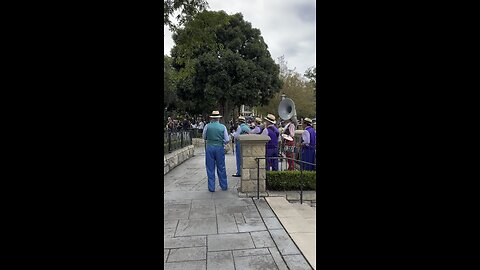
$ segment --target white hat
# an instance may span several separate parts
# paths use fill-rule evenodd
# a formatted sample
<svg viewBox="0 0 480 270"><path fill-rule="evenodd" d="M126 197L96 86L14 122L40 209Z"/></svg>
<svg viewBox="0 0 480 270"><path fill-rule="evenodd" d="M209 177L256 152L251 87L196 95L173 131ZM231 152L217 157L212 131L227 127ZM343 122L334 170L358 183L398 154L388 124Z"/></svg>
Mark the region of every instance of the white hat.
<svg viewBox="0 0 480 270"><path fill-rule="evenodd" d="M275 116L271 114L268 114L266 118L264 118L265 120L273 124L277 123L275 121Z"/></svg>
<svg viewBox="0 0 480 270"><path fill-rule="evenodd" d="M312 122L313 121L309 118L305 118L304 121L307 122L311 124Z"/></svg>
<svg viewBox="0 0 480 270"><path fill-rule="evenodd" d="M211 115L210 114L210 118L221 118L222 117L219 112L220 111L213 111Z"/></svg>
<svg viewBox="0 0 480 270"><path fill-rule="evenodd" d="M244 122L245 122L245 117L241 116L239 116L238 119L239 121Z"/></svg>

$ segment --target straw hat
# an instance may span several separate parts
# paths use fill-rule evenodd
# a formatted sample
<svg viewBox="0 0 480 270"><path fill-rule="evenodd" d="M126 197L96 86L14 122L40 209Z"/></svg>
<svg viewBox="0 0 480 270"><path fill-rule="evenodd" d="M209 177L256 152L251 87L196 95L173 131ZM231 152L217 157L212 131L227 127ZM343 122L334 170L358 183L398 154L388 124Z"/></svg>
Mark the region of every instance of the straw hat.
<svg viewBox="0 0 480 270"><path fill-rule="evenodd" d="M304 121L308 123L312 124L312 120L309 118L305 118Z"/></svg>
<svg viewBox="0 0 480 270"><path fill-rule="evenodd" d="M210 118L221 118L222 117L219 112L220 111L213 111L211 115L210 114Z"/></svg>
<svg viewBox="0 0 480 270"><path fill-rule="evenodd" d="M258 117L256 117L255 119L255 123L256 121L259 125L262 121L262 119Z"/></svg>
<svg viewBox="0 0 480 270"><path fill-rule="evenodd" d="M268 114L266 118L264 118L265 120L273 124L277 123L275 121L275 116L271 114Z"/></svg>
<svg viewBox="0 0 480 270"><path fill-rule="evenodd" d="M239 121L244 122L245 122L245 117L241 116L239 116L238 119Z"/></svg>

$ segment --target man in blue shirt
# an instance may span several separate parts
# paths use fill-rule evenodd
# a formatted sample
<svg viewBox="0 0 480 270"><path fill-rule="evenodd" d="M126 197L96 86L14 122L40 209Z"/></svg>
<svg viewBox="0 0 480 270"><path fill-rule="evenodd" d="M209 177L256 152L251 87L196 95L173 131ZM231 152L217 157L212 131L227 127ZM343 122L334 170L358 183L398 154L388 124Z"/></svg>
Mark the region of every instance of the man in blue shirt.
<svg viewBox="0 0 480 270"><path fill-rule="evenodd" d="M236 174L232 175L234 177L240 177L241 175L241 152L240 143L238 139L239 135L248 134L249 134L250 129L245 123L245 117L241 116L238 117L239 124L237 129L235 133L234 132L235 144L236 160L237 170Z"/></svg>
<svg viewBox="0 0 480 270"><path fill-rule="evenodd" d="M217 167L217 172L219 180L219 184L222 190L227 190L228 187L225 163L225 157L224 146L230 141L226 127L217 120L222 117L218 111L213 111L210 117L211 119L210 123L205 126L203 130L203 139L206 140L206 168L208 180L208 188L210 192L215 192L215 167Z"/></svg>

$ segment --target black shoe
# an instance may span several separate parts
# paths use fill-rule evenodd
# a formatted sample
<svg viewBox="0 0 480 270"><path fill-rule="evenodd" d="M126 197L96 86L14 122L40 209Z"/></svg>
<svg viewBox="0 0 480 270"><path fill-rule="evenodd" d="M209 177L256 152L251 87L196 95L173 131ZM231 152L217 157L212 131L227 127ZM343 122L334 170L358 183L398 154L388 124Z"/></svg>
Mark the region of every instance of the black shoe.
<svg viewBox="0 0 480 270"><path fill-rule="evenodd" d="M241 177L241 175L234 174L234 175L231 176L233 177Z"/></svg>
<svg viewBox="0 0 480 270"><path fill-rule="evenodd" d="M222 187L223 192L224 190L225 192L228 188L223 189Z"/></svg>

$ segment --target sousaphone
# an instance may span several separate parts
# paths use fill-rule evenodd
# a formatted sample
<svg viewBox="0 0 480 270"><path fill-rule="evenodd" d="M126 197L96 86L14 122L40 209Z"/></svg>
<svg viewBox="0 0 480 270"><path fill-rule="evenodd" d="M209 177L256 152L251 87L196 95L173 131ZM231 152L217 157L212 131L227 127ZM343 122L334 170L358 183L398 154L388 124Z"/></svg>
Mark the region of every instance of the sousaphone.
<svg viewBox="0 0 480 270"><path fill-rule="evenodd" d="M282 96L282 100L279 105L278 109L278 113L280 117L284 120L288 120L291 119L296 129L298 125L298 122L295 108L295 104L292 99L288 98L285 98L283 94ZM285 135L287 134L282 134L282 138L283 137L288 140L293 140L294 133L290 135L292 136Z"/></svg>

